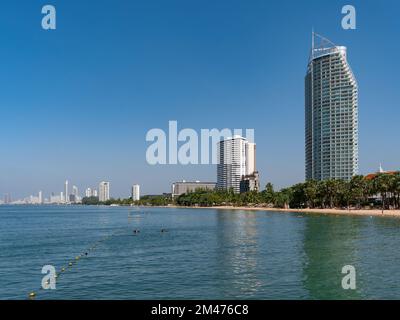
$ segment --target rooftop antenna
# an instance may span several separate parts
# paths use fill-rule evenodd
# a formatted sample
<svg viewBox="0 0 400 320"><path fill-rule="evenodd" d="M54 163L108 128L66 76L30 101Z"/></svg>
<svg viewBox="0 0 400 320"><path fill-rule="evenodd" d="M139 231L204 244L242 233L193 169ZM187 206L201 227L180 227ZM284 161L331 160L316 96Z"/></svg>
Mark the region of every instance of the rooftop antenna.
<svg viewBox="0 0 400 320"><path fill-rule="evenodd" d="M312 27L312 52L314 49L314 27Z"/></svg>
<svg viewBox="0 0 400 320"><path fill-rule="evenodd" d="M315 45L314 36L315 32L314 34L314 27L312 27L312 34L311 32L312 43L309 59L309 61L313 60L314 56L314 49Z"/></svg>

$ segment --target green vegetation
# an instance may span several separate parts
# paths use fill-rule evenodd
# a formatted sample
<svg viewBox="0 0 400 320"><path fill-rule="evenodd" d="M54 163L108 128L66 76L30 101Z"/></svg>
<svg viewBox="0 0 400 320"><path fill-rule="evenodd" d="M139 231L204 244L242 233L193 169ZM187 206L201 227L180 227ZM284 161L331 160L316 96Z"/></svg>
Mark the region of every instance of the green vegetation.
<svg viewBox="0 0 400 320"><path fill-rule="evenodd" d="M82 204L85 205L109 205L113 204L118 205L129 205L133 203L132 198L122 199L119 198L117 199L112 198L108 200L103 202L99 201L99 198L97 197L91 196L93 197L84 197L82 200Z"/></svg>
<svg viewBox="0 0 400 320"><path fill-rule="evenodd" d="M136 206L137 205L156 206L165 206L172 203L172 199L171 195L167 194L163 194L165 195L150 195L141 197L139 201L135 201Z"/></svg>
<svg viewBox="0 0 400 320"><path fill-rule="evenodd" d="M82 204L85 205L99 205L100 203L99 198L97 197L92 196L90 197L86 197L82 198Z"/></svg>
<svg viewBox="0 0 400 320"><path fill-rule="evenodd" d="M272 184L268 183L263 191L259 192L251 192L239 194L235 194L231 191L218 191L198 190L195 192L182 195L176 198L175 203L182 206L202 206L206 207L223 205L244 206L251 206L285 208L352 208L378 207L384 209L400 209L400 173L394 174L378 174L374 177L370 179L360 176L353 177L351 181L335 180L316 181L312 180L286 188L275 192ZM380 196L383 201L378 201L376 196Z"/></svg>
<svg viewBox="0 0 400 320"><path fill-rule="evenodd" d="M103 202L99 201L99 197L85 197L81 200L83 205L115 205L128 206L134 204L134 205L155 206L162 206L167 205L172 203L172 199L170 195L147 195L149 196L144 196L138 201L132 201L132 197L124 199L119 199L121 198L116 199L112 198L109 200Z"/></svg>
<svg viewBox="0 0 400 320"><path fill-rule="evenodd" d="M309 181L297 184L291 187L275 191L272 184L268 183L263 191L259 192L254 191L240 194L236 194L231 190L227 191L217 190L204 190L200 189L193 192L181 195L172 200L170 194L144 196L138 201L133 202L132 198L122 199L111 199L105 202L99 202L98 197L83 198L82 204L89 205L124 205L165 206L171 204L182 206L198 206L202 207L221 206L243 206L289 208L360 208L400 209L400 173L390 174L381 173L369 178L361 176L355 176L348 182L341 180Z"/></svg>

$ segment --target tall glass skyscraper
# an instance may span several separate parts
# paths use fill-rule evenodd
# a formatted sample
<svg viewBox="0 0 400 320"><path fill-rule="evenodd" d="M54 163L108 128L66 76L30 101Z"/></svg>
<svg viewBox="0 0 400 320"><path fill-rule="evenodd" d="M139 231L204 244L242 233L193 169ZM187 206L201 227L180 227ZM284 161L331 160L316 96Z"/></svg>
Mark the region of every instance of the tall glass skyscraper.
<svg viewBox="0 0 400 320"><path fill-rule="evenodd" d="M334 45L332 42L321 36L313 33L312 38L312 49L305 79L305 135L306 175L307 180L313 179L317 180L334 179L350 180L352 176L358 174L358 86L350 66L347 61L347 51L346 47Z"/></svg>

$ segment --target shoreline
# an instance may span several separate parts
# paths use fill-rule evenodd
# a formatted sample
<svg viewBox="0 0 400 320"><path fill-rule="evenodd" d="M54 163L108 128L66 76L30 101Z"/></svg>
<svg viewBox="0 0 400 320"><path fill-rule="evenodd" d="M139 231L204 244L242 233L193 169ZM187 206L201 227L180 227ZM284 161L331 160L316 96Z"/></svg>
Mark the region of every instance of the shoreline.
<svg viewBox="0 0 400 320"><path fill-rule="evenodd" d="M155 206L153 207L166 208L199 209L207 209L230 210L257 211L277 212L286 213L320 214L334 215L357 216L369 216L392 217L400 217L400 210L384 210L383 214L382 211L378 209L354 209L350 210L344 209L285 209L277 208L255 207L246 207L224 206L198 207L200 206L184 206L169 205L165 206Z"/></svg>
<svg viewBox="0 0 400 320"><path fill-rule="evenodd" d="M209 207L193 206L163 205L165 206L137 205L133 206L127 205L97 205L67 204L69 205L62 204L58 204L55 206L93 206L116 207L124 207L161 208L188 209L206 209L229 210L256 211L274 212L283 213L291 213L312 214L354 216L362 216L393 217L400 218L400 210L384 210L383 214L381 209L353 209L349 210L345 209L313 209L309 208L305 209L287 209L268 207L257 207L235 206L211 206ZM10 205L0 205L0 207L4 206L33 206L37 207L42 206L52 206L55 204L44 204L40 205L34 204L14 204Z"/></svg>

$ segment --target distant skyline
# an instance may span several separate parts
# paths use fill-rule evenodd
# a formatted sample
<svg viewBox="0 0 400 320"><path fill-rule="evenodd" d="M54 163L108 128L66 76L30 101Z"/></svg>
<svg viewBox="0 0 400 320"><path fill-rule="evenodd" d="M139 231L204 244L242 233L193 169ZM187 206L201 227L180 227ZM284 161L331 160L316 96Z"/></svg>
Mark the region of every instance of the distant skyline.
<svg viewBox="0 0 400 320"><path fill-rule="evenodd" d="M145 141L146 133L153 128L167 129L169 120L178 120L179 129L224 128L254 128L257 147L257 163L262 189L269 180L278 188L304 181L304 81L311 45L311 29L339 45L348 47L348 59L359 84L359 173L363 174L378 171L380 162L386 170L400 169L400 151L397 147L400 92L398 88L400 65L398 61L400 25L397 16L400 11L399 1L351 1L357 11L357 30L343 30L341 26L341 9L346 1L206 1L99 1L47 1L57 8L57 29L52 31L41 30L41 9L43 1L4 1L0 15L0 30L2 38L0 85L1 124L0 129L0 199L7 193L15 200L42 191L44 196L62 191L67 179L82 192L88 187L96 187L100 181L110 181L110 197L130 197L132 184L140 184L141 194L154 194L171 191L171 182L182 180L216 181L216 165L148 165L145 155L149 143Z"/></svg>

